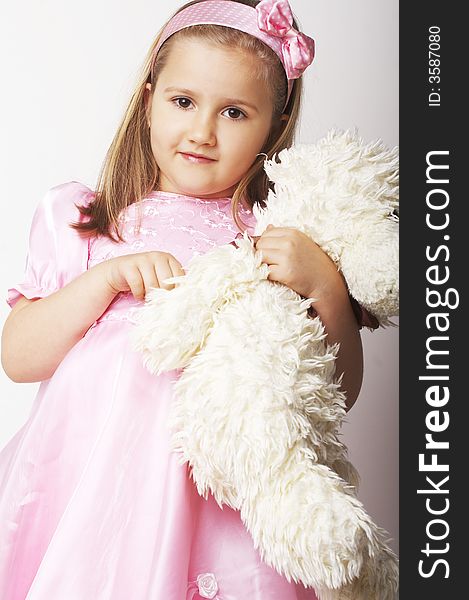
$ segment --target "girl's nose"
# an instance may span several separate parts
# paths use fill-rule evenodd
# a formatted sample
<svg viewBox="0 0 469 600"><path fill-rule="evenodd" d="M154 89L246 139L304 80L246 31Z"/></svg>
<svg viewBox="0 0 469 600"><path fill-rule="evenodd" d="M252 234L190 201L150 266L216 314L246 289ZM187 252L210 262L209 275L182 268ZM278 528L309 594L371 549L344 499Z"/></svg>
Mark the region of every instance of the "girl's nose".
<svg viewBox="0 0 469 600"><path fill-rule="evenodd" d="M199 113L194 114L189 133L190 141L199 144L206 144L212 146L216 144L215 124L213 119L210 115Z"/></svg>

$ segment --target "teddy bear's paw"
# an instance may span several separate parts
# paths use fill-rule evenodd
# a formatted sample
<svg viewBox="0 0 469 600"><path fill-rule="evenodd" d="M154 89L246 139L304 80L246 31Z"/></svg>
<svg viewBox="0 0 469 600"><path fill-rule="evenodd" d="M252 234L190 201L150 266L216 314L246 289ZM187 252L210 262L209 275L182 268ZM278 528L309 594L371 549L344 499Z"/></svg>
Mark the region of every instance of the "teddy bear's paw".
<svg viewBox="0 0 469 600"><path fill-rule="evenodd" d="M351 244L346 247L341 257L341 269L353 297L367 310L377 318L382 326L389 325L389 318L399 314L399 236L397 224L385 219L370 227Z"/></svg>
<svg viewBox="0 0 469 600"><path fill-rule="evenodd" d="M315 592L318 600L360 600L353 595L353 590L351 585L347 585L337 589L333 589L324 587L316 587Z"/></svg>
<svg viewBox="0 0 469 600"><path fill-rule="evenodd" d="M379 564L370 569L369 565L364 566L361 574L351 582L338 588L330 588L322 586L318 586L314 589L319 600L398 600L399 593L397 560L392 559L389 565Z"/></svg>
<svg viewBox="0 0 469 600"><path fill-rule="evenodd" d="M153 373L159 374L165 371L186 367L192 358L203 348L213 326L218 311L241 295L245 294L249 287L254 287L268 277L268 266L260 263L261 259L254 251L252 242L246 237L238 249L229 244L216 248L212 251L203 255L194 257L189 263L186 275L174 279L175 287L170 290L159 288L152 289L147 295L144 306L136 312L136 326L131 335L133 348L143 353L145 366Z"/></svg>
<svg viewBox="0 0 469 600"><path fill-rule="evenodd" d="M357 580L352 584L356 597L361 600L397 600L398 596L398 559L391 549L387 546L383 539L384 530L378 529L379 537L376 538L376 542L372 550L372 555L368 557Z"/></svg>
<svg viewBox="0 0 469 600"><path fill-rule="evenodd" d="M290 458L272 474L261 476L258 492L255 496L245 495L241 509L241 516L264 560L278 571L295 580L301 580L305 586L341 587L359 575L362 565L366 535L362 528L362 512L360 502L346 490L347 484L326 466L313 464L292 452Z"/></svg>
<svg viewBox="0 0 469 600"><path fill-rule="evenodd" d="M184 292L186 286L182 285L171 290L156 288L147 294L145 305L136 313L136 326L130 334L133 349L142 353L145 366L150 372L158 374L185 366L200 347L201 341L212 323L209 313L197 307L197 297L189 296Z"/></svg>
<svg viewBox="0 0 469 600"><path fill-rule="evenodd" d="M380 598L383 589L387 589L394 580L394 566L393 555L381 540L381 531L370 519L359 500L349 492L349 485L324 465L312 465L306 461L301 464L301 458L292 454L289 460L274 473L260 477L260 482L254 495L249 490L242 496L241 517L264 561L288 578L301 582L309 588L332 590L329 598L361 600L362 596L354 595L347 596L349 585L353 591L364 589L369 596L363 595L363 600L390 600L391 596Z"/></svg>
<svg viewBox="0 0 469 600"><path fill-rule="evenodd" d="M336 589L322 588L316 590L319 600L398 600L399 577L398 572L398 559L391 549L386 544L383 537L384 531L377 527L370 545L359 575L346 585Z"/></svg>

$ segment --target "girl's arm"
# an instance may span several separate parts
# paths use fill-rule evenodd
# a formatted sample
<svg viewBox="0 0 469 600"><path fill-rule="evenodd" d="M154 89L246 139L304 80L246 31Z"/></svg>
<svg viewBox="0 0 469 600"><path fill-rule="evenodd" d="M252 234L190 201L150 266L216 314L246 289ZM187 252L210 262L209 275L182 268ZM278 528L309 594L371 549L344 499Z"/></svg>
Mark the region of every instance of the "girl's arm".
<svg viewBox="0 0 469 600"><path fill-rule="evenodd" d="M50 378L65 355L85 334L88 329L105 310L116 294L109 286L102 273L103 268L100 264L79 276L60 290L44 298L32 300L22 297L14 306L5 323L2 334L1 362L6 374L15 382L35 382Z"/></svg>
<svg viewBox="0 0 469 600"><path fill-rule="evenodd" d="M66 354L85 334L91 326L103 313L117 294L122 291L131 291L137 300L143 300L147 291L154 287L164 287L170 290L174 285L163 284L164 279L184 274L182 267L175 257L167 253L154 251L127 255L105 261L93 267L76 278L61 289L42 299L29 300L24 297L17 301L5 323L2 334L1 361L6 374L15 382L37 382L51 377Z"/></svg>
<svg viewBox="0 0 469 600"><path fill-rule="evenodd" d="M345 285L336 288L329 298L323 298L312 305L320 318L327 333L327 344L339 343L340 345L336 361L336 375L343 373L341 388L346 392L346 407L349 411L359 395L363 378L363 351L360 333Z"/></svg>

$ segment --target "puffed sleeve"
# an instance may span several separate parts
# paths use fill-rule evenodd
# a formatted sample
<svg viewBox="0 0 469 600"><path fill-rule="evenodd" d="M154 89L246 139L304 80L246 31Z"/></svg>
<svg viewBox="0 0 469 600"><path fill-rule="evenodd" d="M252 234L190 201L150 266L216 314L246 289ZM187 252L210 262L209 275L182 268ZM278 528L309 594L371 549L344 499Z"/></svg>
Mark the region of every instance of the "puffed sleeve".
<svg viewBox="0 0 469 600"><path fill-rule="evenodd" d="M29 245L24 276L21 282L8 289L7 302L12 308L23 295L29 299L46 297L64 286L86 270L88 265L88 240L80 236L79 232L69 226L71 222L79 221L83 219L76 205L87 205L95 195L86 185L72 181L51 188L38 204L32 220L29 239Z"/></svg>

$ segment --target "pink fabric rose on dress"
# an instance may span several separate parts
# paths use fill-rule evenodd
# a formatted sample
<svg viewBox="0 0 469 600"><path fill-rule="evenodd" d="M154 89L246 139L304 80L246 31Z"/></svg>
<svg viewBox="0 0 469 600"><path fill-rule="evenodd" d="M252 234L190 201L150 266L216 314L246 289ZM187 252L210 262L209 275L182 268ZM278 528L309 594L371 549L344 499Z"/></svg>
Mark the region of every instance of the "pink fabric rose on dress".
<svg viewBox="0 0 469 600"><path fill-rule="evenodd" d="M218 587L216 579L213 573L202 573L197 578L197 582L199 590L199 595L204 598L214 599L218 591Z"/></svg>

